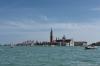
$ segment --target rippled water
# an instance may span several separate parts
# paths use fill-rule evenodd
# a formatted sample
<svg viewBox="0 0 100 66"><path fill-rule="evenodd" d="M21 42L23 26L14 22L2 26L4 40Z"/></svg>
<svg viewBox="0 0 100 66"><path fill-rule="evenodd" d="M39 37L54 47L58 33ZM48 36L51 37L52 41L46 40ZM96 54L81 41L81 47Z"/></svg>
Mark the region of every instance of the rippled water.
<svg viewBox="0 0 100 66"><path fill-rule="evenodd" d="M100 47L98 47L98 49L85 50L83 47L39 47L33 46L35 47L16 47L12 48L8 47L0 47L0 66L100 66Z"/></svg>

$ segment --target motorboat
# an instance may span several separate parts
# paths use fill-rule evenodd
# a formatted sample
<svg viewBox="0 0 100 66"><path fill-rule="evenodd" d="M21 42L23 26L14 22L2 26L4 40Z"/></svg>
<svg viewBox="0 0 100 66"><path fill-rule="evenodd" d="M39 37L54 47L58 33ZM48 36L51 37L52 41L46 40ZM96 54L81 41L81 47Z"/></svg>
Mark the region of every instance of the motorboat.
<svg viewBox="0 0 100 66"><path fill-rule="evenodd" d="M94 46L89 45L91 46L86 46L85 49L96 49L98 47Z"/></svg>

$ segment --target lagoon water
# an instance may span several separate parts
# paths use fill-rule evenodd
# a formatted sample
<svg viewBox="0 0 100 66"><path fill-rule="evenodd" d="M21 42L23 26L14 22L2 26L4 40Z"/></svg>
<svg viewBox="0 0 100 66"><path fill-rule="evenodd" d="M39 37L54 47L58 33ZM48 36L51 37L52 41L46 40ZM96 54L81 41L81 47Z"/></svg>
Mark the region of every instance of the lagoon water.
<svg viewBox="0 0 100 66"><path fill-rule="evenodd" d="M16 47L12 48L8 47L0 47L0 66L100 66L100 47L98 47L98 49L85 50L83 47L43 47L35 46L33 47Z"/></svg>

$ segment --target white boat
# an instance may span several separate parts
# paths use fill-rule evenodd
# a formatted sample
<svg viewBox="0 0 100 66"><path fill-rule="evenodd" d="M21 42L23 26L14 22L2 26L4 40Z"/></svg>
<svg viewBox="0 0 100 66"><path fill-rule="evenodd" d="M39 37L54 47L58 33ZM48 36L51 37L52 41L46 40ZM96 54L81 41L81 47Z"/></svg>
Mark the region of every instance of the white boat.
<svg viewBox="0 0 100 66"><path fill-rule="evenodd" d="M85 49L96 49L98 47L94 46L86 46Z"/></svg>

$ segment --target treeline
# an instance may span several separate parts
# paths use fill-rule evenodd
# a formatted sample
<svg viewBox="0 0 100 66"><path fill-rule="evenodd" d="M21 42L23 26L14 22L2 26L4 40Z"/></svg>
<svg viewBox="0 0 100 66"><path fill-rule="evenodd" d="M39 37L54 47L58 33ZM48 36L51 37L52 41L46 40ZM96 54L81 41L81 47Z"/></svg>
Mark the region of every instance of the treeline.
<svg viewBox="0 0 100 66"><path fill-rule="evenodd" d="M95 42L97 43L93 43L90 45L100 46L100 42Z"/></svg>

